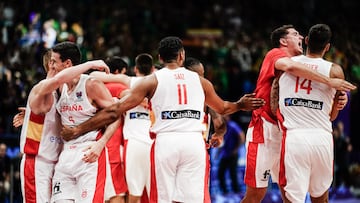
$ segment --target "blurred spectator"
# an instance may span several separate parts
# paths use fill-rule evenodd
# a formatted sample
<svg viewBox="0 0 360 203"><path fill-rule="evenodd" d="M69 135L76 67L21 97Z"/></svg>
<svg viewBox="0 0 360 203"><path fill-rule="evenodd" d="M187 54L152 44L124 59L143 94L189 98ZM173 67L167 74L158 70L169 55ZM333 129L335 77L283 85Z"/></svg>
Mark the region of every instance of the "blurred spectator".
<svg viewBox="0 0 360 203"><path fill-rule="evenodd" d="M0 143L0 202L5 202L7 199L9 194L10 188L10 163L11 165L10 158L6 155L7 145L4 143Z"/></svg>
<svg viewBox="0 0 360 203"><path fill-rule="evenodd" d="M341 186L341 185L348 186L349 186L349 175L350 157L350 153L352 150L352 146L348 137L344 134L344 130L342 121L338 121L334 127L333 129L334 147L334 162L335 160L334 173L335 177L334 178L333 186L337 188Z"/></svg>
<svg viewBox="0 0 360 203"><path fill-rule="evenodd" d="M44 22L43 27L42 40L46 49L51 48L53 47L56 42L57 37L57 33L53 26L55 20L51 19Z"/></svg>
<svg viewBox="0 0 360 203"><path fill-rule="evenodd" d="M239 183L237 175L238 162L239 156L239 149L241 144L245 142L245 132L241 129L240 125L233 121L229 115L224 116L227 126L227 130L224 136L223 146L218 150L220 160L218 168L218 176L220 184L220 188L224 195L229 193L226 181L227 180L226 175L227 170L230 176L231 184L231 188L232 192L236 193L240 193Z"/></svg>

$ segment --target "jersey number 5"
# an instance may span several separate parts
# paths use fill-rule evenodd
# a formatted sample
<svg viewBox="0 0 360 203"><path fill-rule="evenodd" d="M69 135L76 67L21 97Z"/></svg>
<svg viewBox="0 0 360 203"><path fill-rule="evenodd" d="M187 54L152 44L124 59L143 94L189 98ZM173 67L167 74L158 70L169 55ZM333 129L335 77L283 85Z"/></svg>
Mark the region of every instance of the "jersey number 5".
<svg viewBox="0 0 360 203"><path fill-rule="evenodd" d="M178 99L178 103L181 104L187 104L187 91L186 84L177 84Z"/></svg>
<svg viewBox="0 0 360 203"><path fill-rule="evenodd" d="M308 93L306 94L310 94L311 89L312 91L311 83L312 81L307 79L301 78L300 80L300 77L297 77L296 81L295 92L296 94L299 90L300 89L304 90Z"/></svg>

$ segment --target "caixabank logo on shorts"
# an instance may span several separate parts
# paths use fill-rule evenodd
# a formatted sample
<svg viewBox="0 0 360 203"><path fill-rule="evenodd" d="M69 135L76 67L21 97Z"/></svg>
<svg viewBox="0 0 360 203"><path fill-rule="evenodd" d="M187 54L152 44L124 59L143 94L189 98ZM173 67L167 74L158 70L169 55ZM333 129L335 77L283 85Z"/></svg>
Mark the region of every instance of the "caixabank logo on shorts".
<svg viewBox="0 0 360 203"><path fill-rule="evenodd" d="M173 119L179 119L186 118L195 119L199 120L201 116L201 115L200 111L192 110L180 110L178 111L164 111L161 113L162 117L160 117L164 120Z"/></svg>
<svg viewBox="0 0 360 203"><path fill-rule="evenodd" d="M320 110L322 110L323 106L323 102L319 101L311 100L300 98L285 98L284 101L285 106L300 106L304 107L309 108Z"/></svg>

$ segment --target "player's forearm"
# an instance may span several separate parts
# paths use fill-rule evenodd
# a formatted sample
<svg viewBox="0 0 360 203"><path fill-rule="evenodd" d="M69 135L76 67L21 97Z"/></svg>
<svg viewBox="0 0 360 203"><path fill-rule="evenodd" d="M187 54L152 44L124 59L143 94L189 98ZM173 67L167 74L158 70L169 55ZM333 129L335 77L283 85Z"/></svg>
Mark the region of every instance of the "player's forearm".
<svg viewBox="0 0 360 203"><path fill-rule="evenodd" d="M223 136L226 132L227 128L226 127L226 121L223 116L220 115L210 108L208 110L212 120L212 122L214 125L214 130L216 134L221 135Z"/></svg>
<svg viewBox="0 0 360 203"><path fill-rule="evenodd" d="M214 130L217 135L221 135L223 136L226 132L227 128L226 127L226 121L221 117L220 117L215 120L217 121L213 121L214 125ZM220 122L217 122L218 121Z"/></svg>
<svg viewBox="0 0 360 203"><path fill-rule="evenodd" d="M116 121L112 123L108 126L106 127L105 131L102 136L98 141L98 142L102 142L105 146L106 144L114 134L119 126L120 122L120 121L118 118Z"/></svg>
<svg viewBox="0 0 360 203"><path fill-rule="evenodd" d="M79 135L82 134L86 133L90 131L102 128L116 121L120 116L117 112L114 105L113 105L102 110L95 114L96 115L85 122L77 126L76 127L75 134Z"/></svg>
<svg viewBox="0 0 360 203"><path fill-rule="evenodd" d="M330 113L330 120L333 121L336 119L339 113L339 111L343 109L346 105L348 100L346 92L337 91L335 96L331 112Z"/></svg>
<svg viewBox="0 0 360 203"><path fill-rule="evenodd" d="M54 76L54 80L55 79L62 83L68 82L77 77L81 74L84 73L94 67L94 64L91 62L86 62L69 68L67 68L61 71L56 75Z"/></svg>
<svg viewBox="0 0 360 203"><path fill-rule="evenodd" d="M328 77L322 74L311 68L310 68L305 65L298 62L292 62L287 69L286 72L288 72L296 76L297 76L322 83L329 85L331 80L330 77Z"/></svg>

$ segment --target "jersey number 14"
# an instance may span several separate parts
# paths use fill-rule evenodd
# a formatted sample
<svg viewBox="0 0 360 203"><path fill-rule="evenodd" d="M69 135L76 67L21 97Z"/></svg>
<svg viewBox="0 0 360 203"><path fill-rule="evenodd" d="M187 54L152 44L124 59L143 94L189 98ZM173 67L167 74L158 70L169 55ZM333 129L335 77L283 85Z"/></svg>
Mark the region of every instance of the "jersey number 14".
<svg viewBox="0 0 360 203"><path fill-rule="evenodd" d="M296 93L300 90L298 89L302 90L301 89L306 91L308 95L309 94L310 94L311 89L312 91L311 83L312 81L310 80L298 77L297 77L296 81L295 92Z"/></svg>

